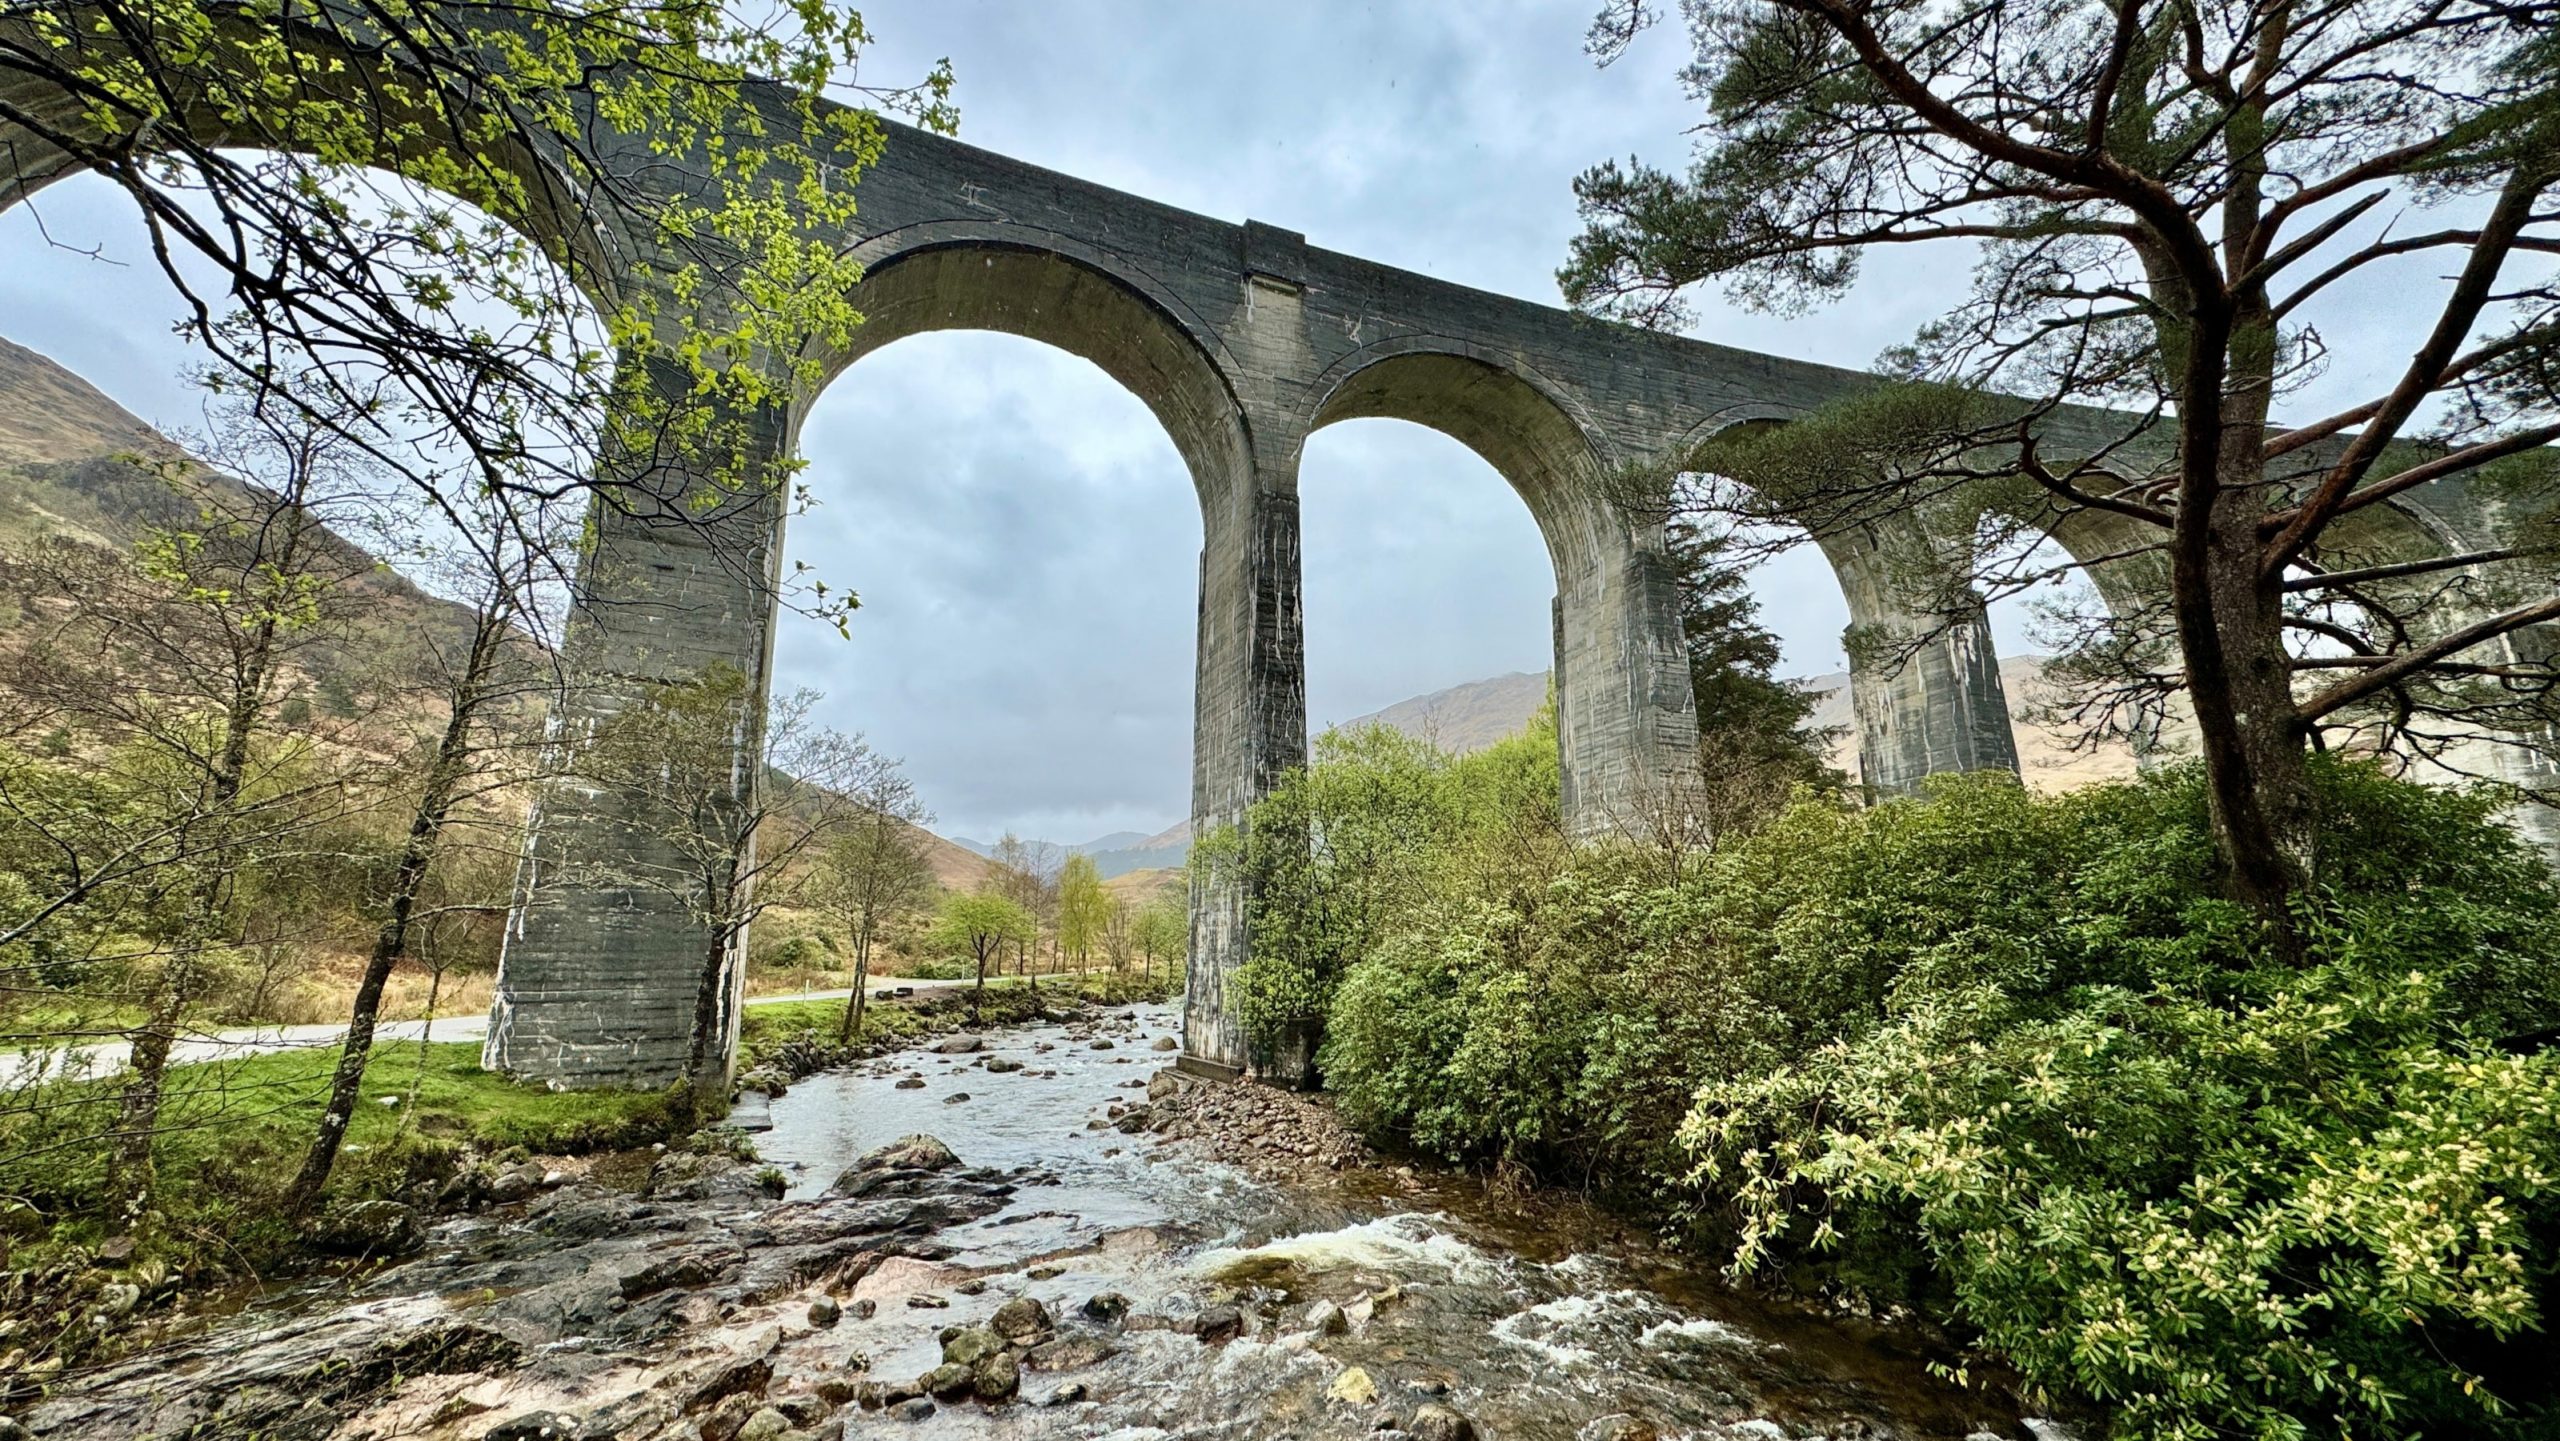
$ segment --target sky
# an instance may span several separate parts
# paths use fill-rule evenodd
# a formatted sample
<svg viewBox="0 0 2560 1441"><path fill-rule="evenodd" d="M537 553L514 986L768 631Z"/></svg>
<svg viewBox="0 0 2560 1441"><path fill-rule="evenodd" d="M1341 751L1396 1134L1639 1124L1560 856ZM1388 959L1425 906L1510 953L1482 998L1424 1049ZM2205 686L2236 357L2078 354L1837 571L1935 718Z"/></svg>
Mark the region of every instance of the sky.
<svg viewBox="0 0 2560 1441"><path fill-rule="evenodd" d="M904 760L945 834L1079 841L1113 831L1155 832L1187 815L1199 513L1172 443L1140 402L1088 363L1015 336L949 332L912 337L865 357L819 399L802 436L817 508L792 522L786 553L863 596L850 636L788 616L778 638L777 685L823 691L823 716ZM1617 156L1677 166L1698 112L1675 78L1686 52L1676 26L1657 29L1606 71L1581 50L1596 0L1478 0L1465 6L1306 0L1284 6L1142 3L1138 0L878 0L863 11L880 42L863 63L866 83L897 84L947 56L955 67L965 141L1206 215L1301 230L1312 244L1501 293L1556 304L1553 274L1577 228L1569 182L1583 167ZM1549 665L1552 572L1529 513L1488 464L1445 436L1402 421L1362 420L1330 427L1310 439L1301 470L1310 726L1318 729L1451 684ZM0 334L54 356L149 421L185 428L195 421L171 296L133 249L139 236L103 184L77 178L0 218ZM1700 297L1694 335L1793 357L1862 369L1947 301L1962 258L1927 248L1872 256L1852 297L1804 317L1779 319ZM1822 560L1801 549L1753 578L1792 675L1841 670L1846 605ZM2351 386L2392 355L2357 347L2388 318L2390 276L2341 297L2330 335ZM2023 605L1993 614L2004 654L2029 647Z"/></svg>

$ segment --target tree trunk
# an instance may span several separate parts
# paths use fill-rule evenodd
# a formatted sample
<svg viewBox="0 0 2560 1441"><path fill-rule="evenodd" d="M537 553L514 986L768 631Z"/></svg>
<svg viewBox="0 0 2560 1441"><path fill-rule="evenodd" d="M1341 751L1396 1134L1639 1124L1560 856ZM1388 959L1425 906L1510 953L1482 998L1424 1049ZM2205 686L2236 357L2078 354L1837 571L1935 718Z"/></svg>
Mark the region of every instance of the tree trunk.
<svg viewBox="0 0 2560 1441"><path fill-rule="evenodd" d="M988 947L978 947L976 951L976 978L971 1001L971 1021L973 1026L981 1023L983 998L985 987L989 955Z"/></svg>
<svg viewBox="0 0 2560 1441"><path fill-rule="evenodd" d="M839 1046L850 1045L860 1032L867 993L867 964L870 940L867 928L855 936L854 963L851 975L851 993L840 1025Z"/></svg>
<svg viewBox="0 0 2560 1441"><path fill-rule="evenodd" d="M322 1196L359 1101L383 992L390 976L407 954L410 920L431 867L463 773L470 743L470 728L506 632L492 612L481 613L464 673L452 696L447 726L442 733L396 870L388 916L380 929L359 985L328 1100L303 1165L286 1196L286 1213L298 1218L306 1215Z"/></svg>
<svg viewBox="0 0 2560 1441"><path fill-rule="evenodd" d="M697 1109L707 1112L721 1108L726 1100L720 1078L714 1076L711 1061L713 1031L721 1025L721 1002L730 950L730 930L718 927L708 951L696 994L687 1074L694 1093Z"/></svg>

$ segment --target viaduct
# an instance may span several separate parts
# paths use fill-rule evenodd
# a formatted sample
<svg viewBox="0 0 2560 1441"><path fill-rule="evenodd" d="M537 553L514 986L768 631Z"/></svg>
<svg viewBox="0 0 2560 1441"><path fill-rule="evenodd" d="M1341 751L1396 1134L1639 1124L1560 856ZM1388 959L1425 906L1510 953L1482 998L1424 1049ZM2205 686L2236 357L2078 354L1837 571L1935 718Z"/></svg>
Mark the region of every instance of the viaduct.
<svg viewBox="0 0 2560 1441"><path fill-rule="evenodd" d="M1676 455L1728 426L1781 423L1871 384L1862 374L1597 321L1322 250L1286 228L1208 219L922 132L893 127L885 154L860 176L857 230L836 238L866 265L852 345L822 360L828 378L904 336L946 328L1007 331L1089 359L1149 406L1187 463L1201 510L1192 813L1196 831L1231 820L1307 755L1298 469L1308 436L1344 419L1390 416L1438 429L1480 453L1516 490L1539 526L1554 567L1553 636L1564 813L1577 834L1603 834L1676 784L1696 742L1673 577L1658 528L1605 496L1603 479ZM578 862L649 845L646 829L595 795L561 784L543 796L524 859L485 1059L495 1068L570 1085L658 1085L683 1074L708 930L671 899ZM1977 601L1970 616L1918 604L1910 560L1970 544L1971 527L1939 516L1813 527L1846 595L1855 630L1911 641L1852 670L1864 778L1881 794L1905 793L1930 774L2017 765L1996 657ZM659 525L605 509L581 578L568 659L612 697L730 664L761 694L770 680L783 507L775 500L722 511L705 527ZM1253 1065L1227 985L1251 943L1240 889L1211 880L1193 889L1183 1059L1213 1072ZM2393 513L2397 550L2456 555L2494 546L2495 510L2442 481ZM72 167L24 135L0 137L0 207L31 193ZM748 420L770 458L791 454L816 388ZM2086 561L2109 553L2106 536L2062 531L2055 538ZM743 964L731 957L727 1022L733 1039Z"/></svg>

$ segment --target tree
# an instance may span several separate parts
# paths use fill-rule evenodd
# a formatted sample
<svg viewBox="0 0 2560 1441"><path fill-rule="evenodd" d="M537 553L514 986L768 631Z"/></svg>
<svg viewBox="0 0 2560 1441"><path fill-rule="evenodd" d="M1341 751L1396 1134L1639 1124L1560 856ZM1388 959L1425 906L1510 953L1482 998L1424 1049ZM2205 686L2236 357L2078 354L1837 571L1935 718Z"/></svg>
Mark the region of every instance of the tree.
<svg viewBox="0 0 2560 1441"><path fill-rule="evenodd" d="M1010 899L1032 918L1032 926L1015 944L1021 972L1037 995L1037 979L1033 972L1032 952L1038 942L1043 920L1054 913L1057 901L1057 879L1063 863L1056 847L1046 842L1026 842L1009 830L997 841L992 858L995 869L991 884L996 892Z"/></svg>
<svg viewBox="0 0 2560 1441"><path fill-rule="evenodd" d="M470 597L470 625L457 643L426 635L426 683L445 718L424 759L410 806L410 818L382 904L382 916L358 983L327 1102L304 1161L284 1199L288 1214L306 1215L321 1199L360 1098L385 987L410 953L433 870L444 854L457 807L487 781L495 756L515 739L505 725L506 715L540 698L551 673L532 640L539 625L539 589L551 544L548 537L522 537L495 528L483 547L451 546L442 557L449 587ZM483 558L496 562L494 571L477 568Z"/></svg>
<svg viewBox="0 0 2560 1441"><path fill-rule="evenodd" d="M1111 917L1112 899L1104 890L1097 865L1089 856L1079 853L1067 857L1060 870L1057 886L1058 937L1061 947L1073 958L1079 971L1085 969L1092 947L1103 938Z"/></svg>
<svg viewBox="0 0 2560 1441"><path fill-rule="evenodd" d="M710 1103L724 1087L733 979L751 923L768 908L796 900L808 859L822 852L854 816L848 790L869 754L857 743L815 724L816 692L803 690L759 706L753 683L736 668L717 663L690 680L651 686L632 704L614 714L562 759L565 773L614 796L627 822L647 841L625 860L581 859L577 864L620 866L610 880L675 898L701 928L705 948L696 979L687 1069L699 1099Z"/></svg>
<svg viewBox="0 0 2560 1441"><path fill-rule="evenodd" d="M1774 672L1782 654L1777 636L1758 620L1759 603L1747 588L1746 568L1727 559L1731 536L1681 518L1668 527L1668 548L1680 577L1680 616L1698 725L1701 795L1709 836L1726 834L1774 813L1798 786L1833 788L1842 780L1827 759L1837 732L1807 726L1819 698L1800 682L1779 679Z"/></svg>
<svg viewBox="0 0 2560 1441"><path fill-rule="evenodd" d="M94 759L79 762L81 801L40 814L48 788L4 791L15 821L49 840L59 859L46 895L21 913L6 939L26 939L76 910L110 902L157 949L151 967L129 957L142 1018L130 1031L130 1061L110 1150L110 1225L131 1229L150 1215L165 1072L181 1025L215 980L218 951L237 938L236 904L260 866L345 804L345 785L303 741L276 734L279 692L290 674L343 631L350 583L372 571L371 559L333 536L324 518L363 492L361 455L290 406L221 405L204 450L228 474L174 461L162 472L194 517L181 527L151 527L131 557L60 537L9 557L11 583L50 602L42 630L15 659L10 690L106 742Z"/></svg>
<svg viewBox="0 0 2560 1441"><path fill-rule="evenodd" d="M1132 941L1144 959L1147 978L1152 981L1159 959L1169 962L1179 960L1187 954L1190 922L1181 905L1168 898L1160 898L1140 908L1132 924Z"/></svg>
<svg viewBox="0 0 2560 1441"><path fill-rule="evenodd" d="M308 374L321 383L276 396L412 483L439 508L493 500L509 511L580 493L678 525L697 518L639 484L666 459L726 490L769 488L785 477L758 464L756 418L854 325L859 263L830 242L854 215L854 178L880 153L885 129L874 109L831 106L831 91L949 129L947 66L908 90L857 86L853 72L870 36L858 14L813 0L767 10L710 0L619 6L443 0L403 7L270 6L226 0L35 0L0 19L0 64L13 78L0 110L13 162L44 178L70 167L98 172L135 208L155 264L186 302L184 328L224 383L268 396L276 376ZM625 271L642 236L649 272Z"/></svg>
<svg viewBox="0 0 2560 1441"><path fill-rule="evenodd" d="M1014 900L992 891L948 894L942 901L935 924L927 937L928 944L947 950L967 950L975 960L975 983L971 997L971 1023L981 1021L983 996L991 960L998 963L1006 945L1027 945L1037 930L1033 915Z"/></svg>
<svg viewBox="0 0 2560 1441"><path fill-rule="evenodd" d="M811 895L851 940L850 998L840 1026L839 1043L849 1043L861 1028L872 945L885 925L920 908L937 886L921 828L932 821L896 760L866 751L849 779L846 797L855 810L819 858Z"/></svg>
<svg viewBox="0 0 2560 1441"><path fill-rule="evenodd" d="M2038 545L2061 536L2120 603L2109 643L2156 695L2179 692L2194 714L2230 887L2277 928L2316 864L2306 752L2354 729L2382 747L2449 749L2448 733L2552 737L2554 665L2528 629L2560 618L2551 567L2552 442L2560 437L2560 284L2542 258L2560 251L2560 5L2159 0L2055 8L1998 0L1958 11L1913 0L1688 0L1703 137L1686 176L1607 163L1576 182L1587 225L1559 279L1576 305L1655 324L1676 318L1682 293L1712 278L1743 303L1791 311L1846 291L1871 245L1971 247L1974 290L1882 362L1901 393L1863 397L1783 438L1732 431L1689 461L1836 528L1962 496L2000 503L1964 579L2001 591L2052 577ZM2401 256L2453 271L2449 283L2398 290L2426 312L2405 329L2389 382L2316 419L2277 421L2277 404L2321 373L2324 320L2386 321L2354 288L2387 284ZM2497 491L2513 507L2512 539L2494 549L2427 560L2374 552L2367 537L2384 506L2459 475ZM1610 0L1593 37L1608 58L1654 17L1638 0ZM2066 411L2077 403L2119 407L2112 421ZM2146 578L2155 603L2121 603Z"/></svg>

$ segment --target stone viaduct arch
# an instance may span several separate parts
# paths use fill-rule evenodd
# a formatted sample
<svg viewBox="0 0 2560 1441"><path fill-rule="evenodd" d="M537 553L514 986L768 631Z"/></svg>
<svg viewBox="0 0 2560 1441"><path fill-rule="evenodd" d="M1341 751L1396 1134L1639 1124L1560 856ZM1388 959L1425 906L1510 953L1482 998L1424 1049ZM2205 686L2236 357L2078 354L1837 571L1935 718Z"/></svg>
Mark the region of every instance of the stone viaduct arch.
<svg viewBox="0 0 2560 1441"><path fill-rule="evenodd" d="M857 226L837 242L867 262L866 324L843 353L818 357L830 375L903 335L952 327L1010 331L1089 358L1148 404L1187 461L1202 509L1193 800L1195 828L1230 821L1307 754L1297 468L1307 436L1339 420L1384 415L1438 428L1485 456L1520 494L1539 524L1557 574L1555 641L1568 824L1597 835L1676 781L1695 740L1673 580L1658 531L1604 496L1599 480L1733 424L1781 422L1868 386L1865 375L1587 319L1318 249L1290 230L1204 218L932 135L894 127L885 155L862 176ZM579 857L645 850L647 829L570 787L552 787L536 808L486 1054L490 1065L567 1085L660 1084L682 1073L706 933L662 896L584 879ZM603 681L556 724L586 725L641 687L733 664L764 686L770 670L782 503L771 497L727 505L701 526L652 525L646 515L604 514L578 587L567 663ZM1898 662L1853 671L1868 776L1886 793L1907 790L1929 773L2016 764L1990 636L1978 617L1938 632ZM1213 877L1194 885L1184 1059L1213 1071L1253 1065L1225 985L1251 944L1241 891ZM1969 541L1912 521L1819 533L1860 626L1890 632L1915 623L1899 558ZM646 283L646 264L620 236L597 231L544 237L608 286ZM788 456L814 392L745 417L769 459ZM0 145L0 206L32 192L62 169L40 152ZM2442 534L2495 533L2495 517L2443 485ZM2114 431L2102 417L2062 423L2065 441Z"/></svg>

